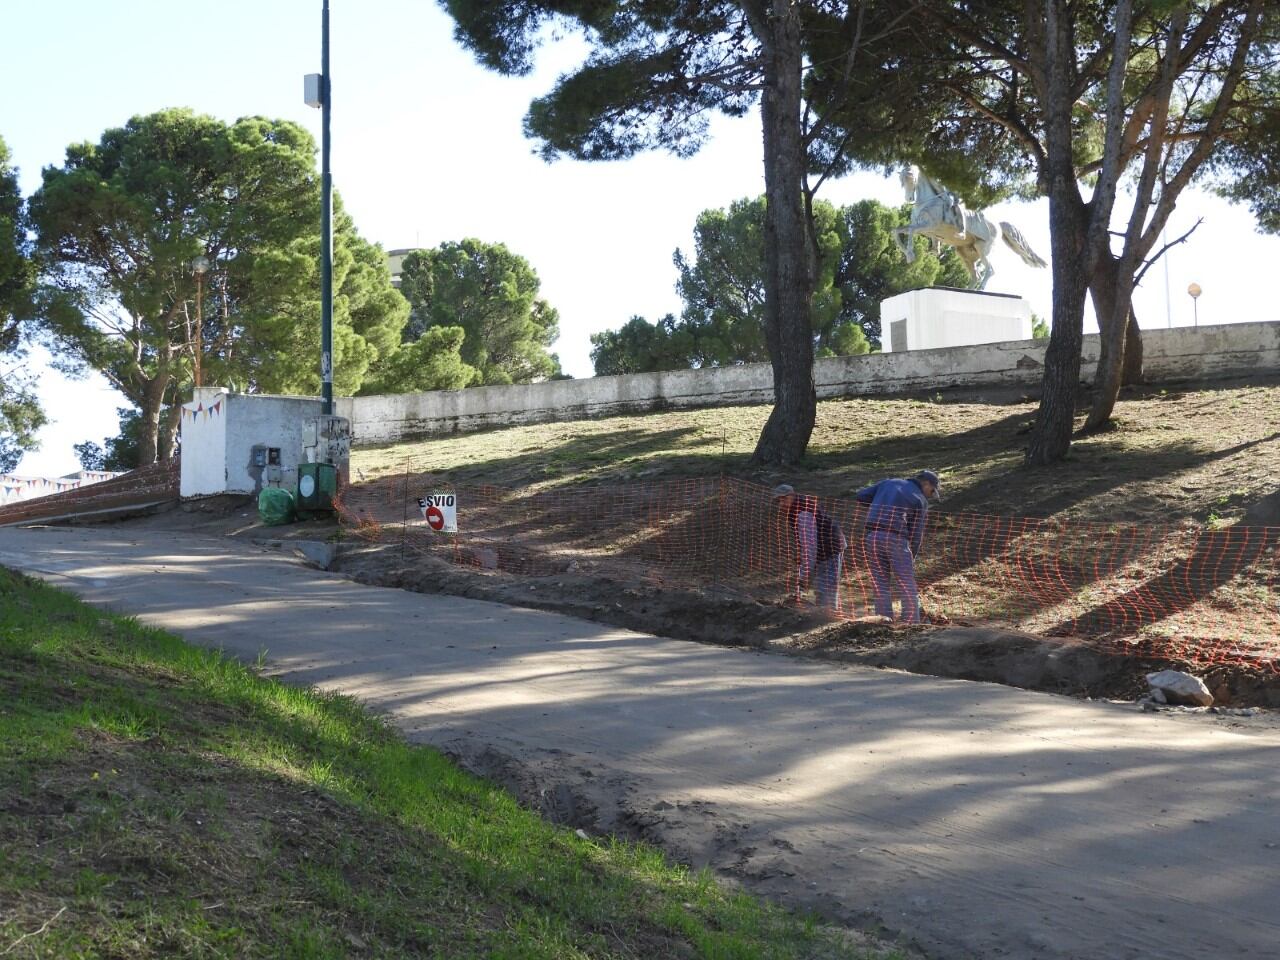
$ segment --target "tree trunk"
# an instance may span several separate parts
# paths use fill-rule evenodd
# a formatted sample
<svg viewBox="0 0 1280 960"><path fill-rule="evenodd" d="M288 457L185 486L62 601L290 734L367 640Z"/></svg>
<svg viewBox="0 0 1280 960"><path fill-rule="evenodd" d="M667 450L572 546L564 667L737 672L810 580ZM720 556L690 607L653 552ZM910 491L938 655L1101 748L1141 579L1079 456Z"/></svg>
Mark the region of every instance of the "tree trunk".
<svg viewBox="0 0 1280 960"><path fill-rule="evenodd" d="M807 162L801 126L802 49L798 7L786 0L770 0L770 14L759 28L768 34L759 37L765 50L765 85L762 108L766 202L765 242L766 252L765 330L773 373L775 405L759 439L752 459L757 465L795 465L804 454L816 419L811 304L814 286L814 267L808 239L810 228L803 200L803 177Z"/></svg>
<svg viewBox="0 0 1280 960"><path fill-rule="evenodd" d="M1140 384L1145 381L1144 364L1144 351L1142 338L1135 312L1131 300L1125 345L1124 366L1122 384L1127 386Z"/></svg>
<svg viewBox="0 0 1280 960"><path fill-rule="evenodd" d="M165 392L170 379L167 372L162 371L154 377L144 382L140 405L141 429L138 464L141 468L157 461L159 451L160 417Z"/></svg>
<svg viewBox="0 0 1280 960"><path fill-rule="evenodd" d="M1052 262L1052 325L1045 360L1041 399L1036 424L1024 459L1029 466L1047 465L1065 457L1070 448L1076 401L1079 388L1084 304L1093 271L1089 241L1090 211L1081 198L1073 162L1072 97L1070 93L1074 71L1071 14L1064 0L1046 0L1043 18L1027 17L1028 42L1043 64L1039 93L1045 109L1046 152L1041 168L1049 200Z"/></svg>
<svg viewBox="0 0 1280 960"><path fill-rule="evenodd" d="M1046 353L1041 398L1036 424L1026 454L1027 465L1046 465L1062 459L1069 452L1077 397L1079 391L1084 302L1088 289L1088 277L1079 265L1079 247L1072 243L1074 254L1066 249L1072 236L1082 241L1083 233L1082 224L1075 218L1072 229L1060 224L1053 226L1053 273L1052 328Z"/></svg>
<svg viewBox="0 0 1280 960"><path fill-rule="evenodd" d="M176 390L160 426L158 460L171 460L177 453L177 440L180 424L182 406Z"/></svg>
<svg viewBox="0 0 1280 960"><path fill-rule="evenodd" d="M1133 286L1133 271L1108 252L1103 252L1099 258L1091 284L1099 325L1101 346L1094 386L1094 400L1084 428L1088 432L1104 429L1110 422L1123 380Z"/></svg>

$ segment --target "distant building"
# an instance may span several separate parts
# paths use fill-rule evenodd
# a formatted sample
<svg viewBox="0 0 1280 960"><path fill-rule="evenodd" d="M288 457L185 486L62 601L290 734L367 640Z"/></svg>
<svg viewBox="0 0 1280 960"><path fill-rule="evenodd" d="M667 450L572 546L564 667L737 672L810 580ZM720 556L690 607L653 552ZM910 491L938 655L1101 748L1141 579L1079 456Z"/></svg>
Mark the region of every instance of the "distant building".
<svg viewBox="0 0 1280 960"><path fill-rule="evenodd" d="M403 269L403 262L406 256L417 248L401 248L388 251L386 255L389 269L393 286L398 289L400 288Z"/></svg>
<svg viewBox="0 0 1280 960"><path fill-rule="evenodd" d="M1029 303L1018 295L946 287L931 287L909 291L886 299L880 303L882 351L888 353L1025 340L1032 339L1032 317Z"/></svg>
<svg viewBox="0 0 1280 960"><path fill-rule="evenodd" d="M82 470L62 477L52 478L21 476L10 474L0 474L0 505L54 494L110 479L121 474L112 472Z"/></svg>

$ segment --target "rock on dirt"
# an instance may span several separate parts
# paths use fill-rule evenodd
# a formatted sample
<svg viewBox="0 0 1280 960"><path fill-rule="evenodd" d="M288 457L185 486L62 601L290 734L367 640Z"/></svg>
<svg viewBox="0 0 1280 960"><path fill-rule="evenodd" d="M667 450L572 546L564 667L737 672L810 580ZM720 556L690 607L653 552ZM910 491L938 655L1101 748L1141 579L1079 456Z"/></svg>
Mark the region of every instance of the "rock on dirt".
<svg viewBox="0 0 1280 960"><path fill-rule="evenodd" d="M1147 674L1146 678L1153 691L1161 693L1167 703L1207 707L1213 705L1215 699L1203 681L1196 677L1180 671L1164 670L1158 672Z"/></svg>
<svg viewBox="0 0 1280 960"><path fill-rule="evenodd" d="M294 540L289 545L295 554L309 564L322 570L330 570L336 555L336 546L332 543L319 541L301 540Z"/></svg>

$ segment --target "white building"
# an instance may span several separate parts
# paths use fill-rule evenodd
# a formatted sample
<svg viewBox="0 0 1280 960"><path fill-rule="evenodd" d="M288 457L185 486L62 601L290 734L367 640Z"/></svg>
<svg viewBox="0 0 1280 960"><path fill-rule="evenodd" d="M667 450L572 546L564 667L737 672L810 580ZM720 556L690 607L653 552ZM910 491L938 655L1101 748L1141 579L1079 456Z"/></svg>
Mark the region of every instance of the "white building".
<svg viewBox="0 0 1280 960"><path fill-rule="evenodd" d="M418 248L401 248L391 250L386 253L387 261L391 277L391 282L396 289L400 289L404 258Z"/></svg>
<svg viewBox="0 0 1280 960"><path fill-rule="evenodd" d="M1029 303L1018 295L944 287L932 287L905 292L881 302L881 339L883 352L898 352L1025 340L1032 339L1032 314Z"/></svg>

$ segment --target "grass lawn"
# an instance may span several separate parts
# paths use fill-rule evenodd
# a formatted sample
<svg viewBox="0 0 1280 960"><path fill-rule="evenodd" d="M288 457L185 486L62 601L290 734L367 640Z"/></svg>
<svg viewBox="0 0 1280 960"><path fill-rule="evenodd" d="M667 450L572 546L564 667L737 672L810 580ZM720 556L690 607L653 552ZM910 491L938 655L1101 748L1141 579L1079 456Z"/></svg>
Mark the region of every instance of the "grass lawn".
<svg viewBox="0 0 1280 960"><path fill-rule="evenodd" d="M956 400L941 392L929 398L858 398L820 402L805 465L784 478L809 491L830 497L848 497L860 487L886 476L902 476L926 466L942 472L948 497L941 511L1104 521L1231 523L1240 519L1251 504L1280 489L1280 381L1274 376L1201 388L1179 387L1126 390L1116 408L1116 430L1076 440L1068 460L1045 469L1026 469L1021 462L1037 405L1029 400L997 401ZM356 479L430 470L456 481L532 490L577 483L660 482L662 477L733 475L774 482L782 475L756 476L748 462L770 407L738 406L521 426L352 450Z"/></svg>
<svg viewBox="0 0 1280 960"><path fill-rule="evenodd" d="M102 614L61 591L0 569L0 957L493 957L775 958L897 956L719 886L712 877L670 864L652 847L583 837L545 823L500 790L460 771L433 749L412 746L352 700L282 685L230 660L128 619Z"/></svg>

